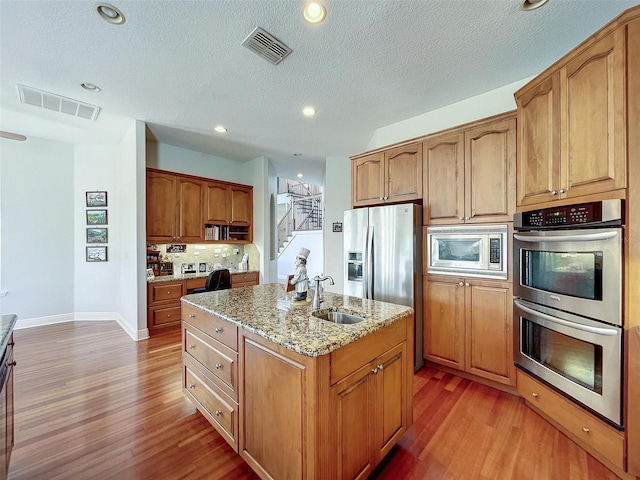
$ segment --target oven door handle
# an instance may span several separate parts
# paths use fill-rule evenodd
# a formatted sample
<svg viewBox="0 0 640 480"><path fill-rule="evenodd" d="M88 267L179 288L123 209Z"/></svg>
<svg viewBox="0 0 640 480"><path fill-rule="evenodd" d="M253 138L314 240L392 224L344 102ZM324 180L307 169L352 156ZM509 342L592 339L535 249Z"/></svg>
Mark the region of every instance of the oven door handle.
<svg viewBox="0 0 640 480"><path fill-rule="evenodd" d="M608 232L603 232L579 234L568 235L548 236L518 234L514 234L514 239L525 242L552 242L591 241L604 240L616 237L620 233L617 231L606 231Z"/></svg>
<svg viewBox="0 0 640 480"><path fill-rule="evenodd" d="M603 328L584 325L558 318L530 308L523 304L518 300L514 300L515 305L522 310L533 315L540 317L553 323L559 324L591 333L606 336L614 336L620 333L616 330L611 328Z"/></svg>

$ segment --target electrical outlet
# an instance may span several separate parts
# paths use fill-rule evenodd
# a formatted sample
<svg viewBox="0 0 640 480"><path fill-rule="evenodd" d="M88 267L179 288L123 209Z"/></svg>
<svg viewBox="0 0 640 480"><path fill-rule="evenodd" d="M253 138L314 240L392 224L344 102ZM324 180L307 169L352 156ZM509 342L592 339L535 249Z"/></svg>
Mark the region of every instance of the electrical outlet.
<svg viewBox="0 0 640 480"><path fill-rule="evenodd" d="M239 250L238 248L234 248L232 251L234 255L238 255L239 254Z"/></svg>

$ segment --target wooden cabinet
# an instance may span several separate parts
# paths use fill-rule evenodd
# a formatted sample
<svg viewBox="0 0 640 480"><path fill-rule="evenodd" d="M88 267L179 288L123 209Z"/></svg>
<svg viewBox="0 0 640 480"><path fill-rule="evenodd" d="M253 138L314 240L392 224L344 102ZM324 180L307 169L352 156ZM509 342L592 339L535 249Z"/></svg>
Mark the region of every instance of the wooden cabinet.
<svg viewBox="0 0 640 480"><path fill-rule="evenodd" d="M152 169L147 169L147 243L203 243L207 241L234 243L249 243L253 240L252 233L253 209L253 190L251 186L236 184Z"/></svg>
<svg viewBox="0 0 640 480"><path fill-rule="evenodd" d="M506 282L500 282L469 278L440 277L433 275L426 277L424 284L424 345L425 359L440 364L504 384L515 385L515 373L513 364L512 327L512 302L511 285Z"/></svg>
<svg viewBox="0 0 640 480"><path fill-rule="evenodd" d="M335 414L337 434L337 479L355 479L366 478L371 472L373 468L388 452L406 430L406 390L404 386L406 381L406 344L398 345L331 387L332 409Z"/></svg>
<svg viewBox="0 0 640 480"><path fill-rule="evenodd" d="M620 470L624 469L624 434L618 431L574 404L562 396L518 369L517 374L517 391L523 397L527 404L560 429L573 440L608 466L612 464Z"/></svg>
<svg viewBox="0 0 640 480"><path fill-rule="evenodd" d="M252 187L220 182L207 182L205 189L205 240L233 241L240 243L250 243L252 239L252 223L253 191Z"/></svg>
<svg viewBox="0 0 640 480"><path fill-rule="evenodd" d="M231 274L231 284L232 288L239 288L241 287L259 285L259 272L247 272L245 273L235 273Z"/></svg>
<svg viewBox="0 0 640 480"><path fill-rule="evenodd" d="M166 243L172 242L189 243L204 241L203 214L203 182L196 179L175 174L147 169L147 240L151 242Z"/></svg>
<svg viewBox="0 0 640 480"><path fill-rule="evenodd" d="M8 469L11 455L14 444L14 407L13 384L13 373L15 364L13 353L13 333L9 337L7 346L2 356L0 383L0 478L7 478Z"/></svg>
<svg viewBox="0 0 640 480"><path fill-rule="evenodd" d="M353 207L405 202L422 199L422 149L421 144L413 144L352 159L352 203Z"/></svg>
<svg viewBox="0 0 640 480"><path fill-rule="evenodd" d="M262 478L329 478L344 479L365 478L396 443L412 423L412 381L413 363L407 353L413 344L413 318L405 318L328 354L312 357L297 353L210 313L183 302L183 386L185 393L218 431Z"/></svg>
<svg viewBox="0 0 640 480"><path fill-rule="evenodd" d="M423 142L423 213L425 225L466 223L483 223L512 221L515 208L515 182L516 122L512 114L505 118L494 119L462 130L430 138Z"/></svg>
<svg viewBox="0 0 640 480"><path fill-rule="evenodd" d="M625 68L625 30L620 28L605 36L588 48L568 56L554 68L516 92L519 122L518 133L517 202L519 207L596 194L605 193L626 187Z"/></svg>
<svg viewBox="0 0 640 480"><path fill-rule="evenodd" d="M159 328L175 326L179 325L181 318L180 299L186 292L184 281L178 280L176 281L171 281L152 283L147 283L147 326L150 332Z"/></svg>

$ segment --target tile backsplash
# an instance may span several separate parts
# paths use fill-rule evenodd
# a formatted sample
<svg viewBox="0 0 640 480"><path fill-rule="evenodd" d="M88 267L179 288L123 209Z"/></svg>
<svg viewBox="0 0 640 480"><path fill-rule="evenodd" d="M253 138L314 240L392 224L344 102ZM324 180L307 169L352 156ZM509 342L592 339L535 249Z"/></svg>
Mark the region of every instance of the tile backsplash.
<svg viewBox="0 0 640 480"><path fill-rule="evenodd" d="M253 244L210 244L194 245L190 244L186 245L186 251L182 253L167 253L167 244L161 244L157 245L148 245L148 249L159 250L164 261L173 262L173 272L179 274L181 271L181 264L186 263L195 263L198 272L200 262L207 264L207 271L211 271L215 267L219 266L221 268L237 269L245 253L248 254L249 266L249 270L259 270L260 261L257 247Z"/></svg>

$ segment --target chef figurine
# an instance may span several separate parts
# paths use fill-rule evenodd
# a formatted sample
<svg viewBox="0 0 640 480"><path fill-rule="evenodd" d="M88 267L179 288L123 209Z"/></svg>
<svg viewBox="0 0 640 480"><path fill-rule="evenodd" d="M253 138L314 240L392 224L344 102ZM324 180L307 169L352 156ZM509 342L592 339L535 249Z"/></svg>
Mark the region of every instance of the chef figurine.
<svg viewBox="0 0 640 480"><path fill-rule="evenodd" d="M306 267L307 260L310 250L302 247L296 257L295 262L296 268L293 276L290 281L290 284L295 286L296 296L296 301L305 301L307 296L307 292L309 284L309 280Z"/></svg>

